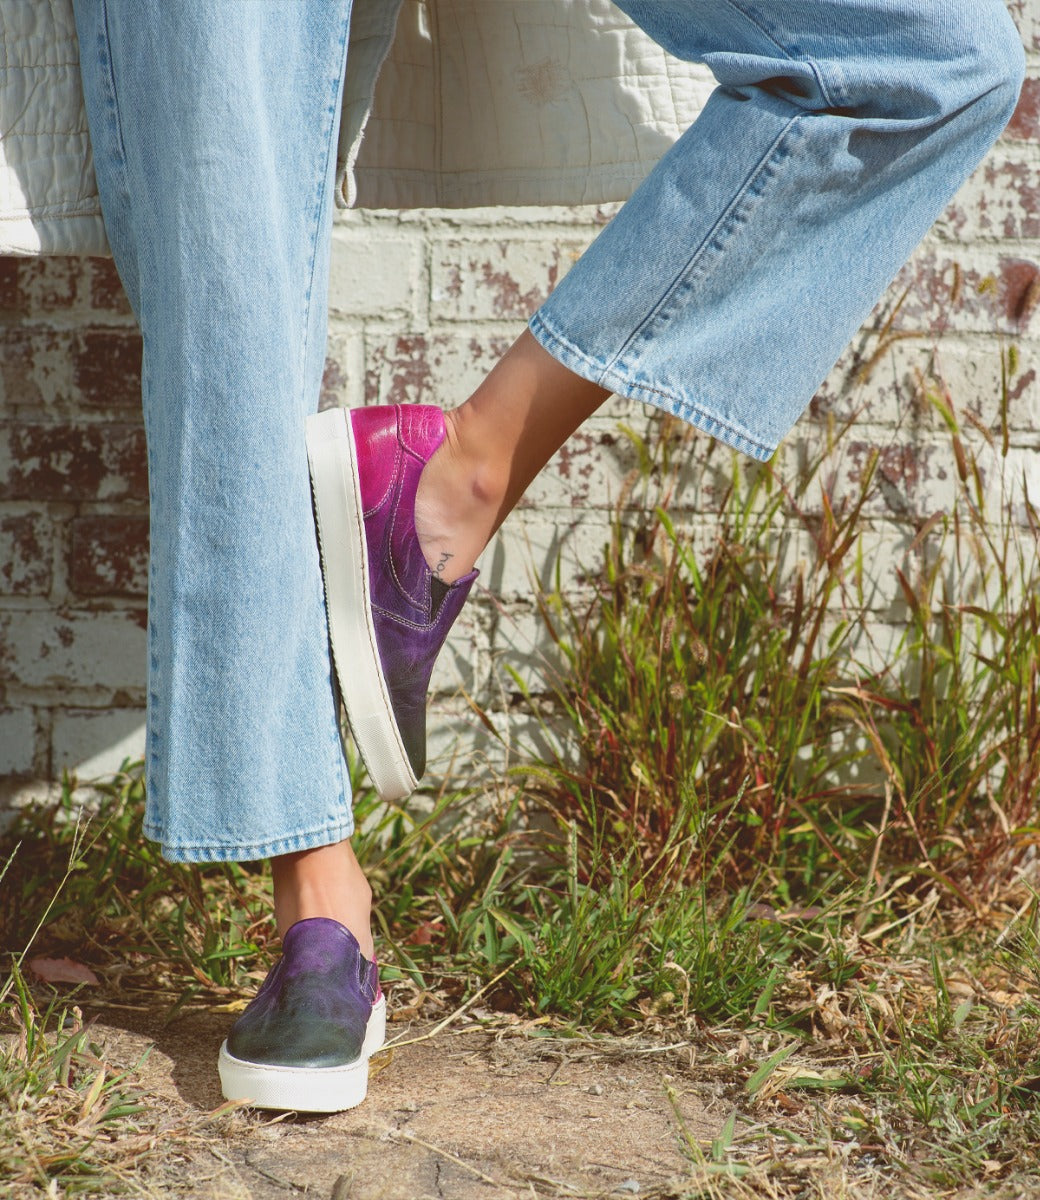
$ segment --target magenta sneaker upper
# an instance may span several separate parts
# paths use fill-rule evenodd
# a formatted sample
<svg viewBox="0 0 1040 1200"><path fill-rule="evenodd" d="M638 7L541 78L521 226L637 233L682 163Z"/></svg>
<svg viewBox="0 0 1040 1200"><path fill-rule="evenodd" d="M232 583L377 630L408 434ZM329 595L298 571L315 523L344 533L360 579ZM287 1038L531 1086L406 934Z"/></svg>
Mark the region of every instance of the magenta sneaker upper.
<svg viewBox="0 0 1040 1200"><path fill-rule="evenodd" d="M350 411L356 448L370 576L369 583L375 635L380 662L393 707L395 720L416 779L424 773L426 754L426 699L434 662L478 575L476 569L449 586L440 582L426 562L415 531L414 509L419 477L427 461L445 438L445 425L442 410L431 406L406 405L370 407Z"/></svg>

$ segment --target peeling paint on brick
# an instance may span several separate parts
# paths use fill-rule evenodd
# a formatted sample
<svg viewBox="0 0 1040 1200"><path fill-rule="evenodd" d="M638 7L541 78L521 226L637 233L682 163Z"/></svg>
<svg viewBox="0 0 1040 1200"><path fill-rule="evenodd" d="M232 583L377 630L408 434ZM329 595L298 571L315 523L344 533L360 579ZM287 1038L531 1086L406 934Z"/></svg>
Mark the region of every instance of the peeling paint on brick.
<svg viewBox="0 0 1040 1200"><path fill-rule="evenodd" d="M107 693L107 703L118 689L138 700L145 686L146 643L140 621L141 612L87 612L61 609L54 611L0 611L0 672L5 682L16 681L21 689L36 689L40 694L40 703L57 708L76 701L74 697L55 698L54 691L69 690L78 694Z"/></svg>
<svg viewBox="0 0 1040 1200"><path fill-rule="evenodd" d="M373 335L366 340L365 403L435 403L449 409L466 399L512 342L512 337L485 333L481 335L452 331L427 334Z"/></svg>
<svg viewBox="0 0 1040 1200"><path fill-rule="evenodd" d="M78 296L78 285L82 275L81 260L67 257L54 257L20 260L20 283L21 301L25 315L31 317L44 316L67 309L74 304Z"/></svg>
<svg viewBox="0 0 1040 1200"><path fill-rule="evenodd" d="M142 597L147 595L148 518L144 516L122 516L113 514L76 518L71 524L71 551L69 565L69 581L73 591L82 596L123 596Z"/></svg>
<svg viewBox="0 0 1040 1200"><path fill-rule="evenodd" d="M1027 78L1024 83L1020 97L1014 113L1005 131L1005 137L1024 141L1035 142L1040 136L1040 79Z"/></svg>
<svg viewBox="0 0 1040 1200"><path fill-rule="evenodd" d="M30 500L147 499L147 467L143 427L123 424L80 424L0 423L0 499Z"/></svg>
<svg viewBox="0 0 1040 1200"><path fill-rule="evenodd" d="M335 403L335 398L344 388L347 382L346 376L338 361L328 356L324 364L321 388L320 407L326 407L331 403Z"/></svg>
<svg viewBox="0 0 1040 1200"><path fill-rule="evenodd" d="M429 402L430 367L427 360L428 342L424 335L399 335L388 348L375 350L371 355L371 365L366 372L365 393L366 402L388 404Z"/></svg>
<svg viewBox="0 0 1040 1200"><path fill-rule="evenodd" d="M98 330L84 332L74 343L72 365L74 382L85 404L109 408L123 406L139 408L141 401L141 380L142 348L140 335L136 331L120 330Z"/></svg>
<svg viewBox="0 0 1040 1200"><path fill-rule="evenodd" d="M90 277L90 301L92 309L126 315L130 315L131 309L114 263L111 259L101 258L87 260Z"/></svg>
<svg viewBox="0 0 1040 1200"><path fill-rule="evenodd" d="M439 243L432 266L431 289L433 320L511 320L524 323L544 301L585 247L586 241L546 239L536 242L526 239L490 241L454 240Z"/></svg>
<svg viewBox="0 0 1040 1200"><path fill-rule="evenodd" d="M51 526L46 517L39 514L24 514L0 516L0 593L13 596L45 596L50 592L53 554L53 538Z"/></svg>
<svg viewBox="0 0 1040 1200"><path fill-rule="evenodd" d="M21 302L20 273L20 259L11 257L0 258L0 310L5 310L16 316L20 316Z"/></svg>

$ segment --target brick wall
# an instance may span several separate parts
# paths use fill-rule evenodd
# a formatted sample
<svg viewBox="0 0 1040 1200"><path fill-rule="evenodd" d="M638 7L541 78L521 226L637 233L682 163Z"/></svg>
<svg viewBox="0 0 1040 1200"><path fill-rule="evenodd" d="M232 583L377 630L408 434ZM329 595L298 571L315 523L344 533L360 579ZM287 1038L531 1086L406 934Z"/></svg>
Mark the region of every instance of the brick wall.
<svg viewBox="0 0 1040 1200"><path fill-rule="evenodd" d="M114 270L108 260L0 260L0 793L0 798L40 793L67 768L85 778L110 771L143 748L147 482L139 399L140 343ZM938 376L958 406L967 405L989 426L999 411L1002 366L1013 346L1018 365L1009 390L1010 462L1040 493L1040 0L1010 3L1030 53L1030 76L1006 136L950 207L832 375L779 455L791 475L841 420L856 415L857 425L827 465L840 487L853 488L872 448L880 448L882 484L867 513L866 540L877 583L868 603L871 639L879 655L897 634L903 611L892 565L905 555L922 519L950 502L955 474L949 440L920 394L922 373ZM331 286L331 325L323 404L418 400L450 406L465 397L606 219L610 210L556 209L346 214L336 223ZM537 740L537 731L510 712L512 683L500 667L503 658L536 683L545 647L529 592L533 576L551 584L558 561L572 587L598 560L611 507L634 461L617 423L646 424L643 408L614 400L564 448L483 557L483 590L465 614L437 669L431 750L444 771L458 753L469 771L476 756L492 755L498 765L513 752L480 736L464 692L484 706L510 746ZM706 464L694 456L683 519L707 538L729 456L715 453Z"/></svg>

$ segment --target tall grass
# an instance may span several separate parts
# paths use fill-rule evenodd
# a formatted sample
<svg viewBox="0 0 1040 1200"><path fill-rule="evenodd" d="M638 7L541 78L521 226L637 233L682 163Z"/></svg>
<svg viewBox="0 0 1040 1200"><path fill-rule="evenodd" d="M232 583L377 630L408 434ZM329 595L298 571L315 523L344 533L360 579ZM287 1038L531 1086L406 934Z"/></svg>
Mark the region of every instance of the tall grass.
<svg viewBox="0 0 1040 1200"><path fill-rule="evenodd" d="M557 657L531 710L577 743L578 756L526 763L504 781L497 798L445 790L412 807L382 805L356 771L357 855L374 883L383 975L397 1011L445 1013L480 993L483 1014L523 1014L535 1031L660 1034L725 1050L726 1069L762 1136L782 1138L804 1092L828 1094L813 1118L824 1147L837 1140L930 1188L1040 1177L1034 1098L1040 1077L1035 856L1040 763L1040 520L1023 481L1015 478L1007 428L984 429L936 390L929 400L948 435L957 493L949 508L906 523L903 550L881 563L867 536L880 485L877 457L867 460L854 491L839 495L831 465L842 452L841 433L792 482L771 465L727 467L715 526L707 540L682 520L682 485L691 472L689 434L663 420L649 441L631 434L639 459L585 600L549 591L538 600ZM8 1099L0 1152L13 1145L27 1186L88 1186L93 1172L112 1180L124 1167L104 1149L110 1131L129 1137L141 1116L133 1089L100 1062L80 1023L66 1030L60 1004L21 971L29 949L72 954L126 991L155 992L171 1018L189 998L247 995L275 954L268 873L262 864L199 866L164 863L142 834L143 782L129 769L105 789L85 822L70 787L55 808L23 811L0 846L2 947L15 957L0 1007L8 1048L0 1059L0 1090ZM886 572L902 600L901 624L885 652L872 642L870 609ZM739 1167L733 1119L707 1151L690 1141L691 1158L704 1169ZM95 1141L59 1148L67 1126ZM47 1112L39 1137L25 1114Z"/></svg>
<svg viewBox="0 0 1040 1200"><path fill-rule="evenodd" d="M671 516L677 473L642 470L640 504L619 507L591 602L578 603L559 592L542 598L541 613L564 666L551 676L550 694L580 750L580 767L557 762L530 778L565 827L601 831L609 857L637 853L644 868L671 862L661 855L681 819L689 836L684 878L731 891L753 880L771 902L804 902L851 886L867 897L939 887L945 895L972 910L984 909L1015 883L1037 832L1040 713L1037 698L1040 610L1037 512L1021 482L1000 474L1008 444L977 427L973 449L948 401L934 397L948 431L958 484L956 505L907 527L905 557L890 564L907 609L904 630L883 662L870 661L864 595L879 564L865 561L863 514L877 491L876 458L866 465L855 494L838 497L823 455L792 489L769 464L747 473L734 466L711 544L705 550ZM799 562L782 550L793 536L811 548ZM657 447L638 444L645 464L668 457ZM665 423L657 439L666 446L675 434Z"/></svg>

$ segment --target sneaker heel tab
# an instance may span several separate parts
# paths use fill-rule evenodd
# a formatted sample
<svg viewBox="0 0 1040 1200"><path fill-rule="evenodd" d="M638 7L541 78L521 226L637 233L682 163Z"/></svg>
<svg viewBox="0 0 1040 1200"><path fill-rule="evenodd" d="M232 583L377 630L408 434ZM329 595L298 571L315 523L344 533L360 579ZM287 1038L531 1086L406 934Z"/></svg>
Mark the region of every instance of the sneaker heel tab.
<svg viewBox="0 0 1040 1200"><path fill-rule="evenodd" d="M398 454L398 414L395 406L371 406L351 410L349 415L363 510L369 511L380 504L388 495L395 476Z"/></svg>
<svg viewBox="0 0 1040 1200"><path fill-rule="evenodd" d="M445 438L445 423L443 411L438 407L431 405L402 405L398 407L399 437L402 446L425 463Z"/></svg>

